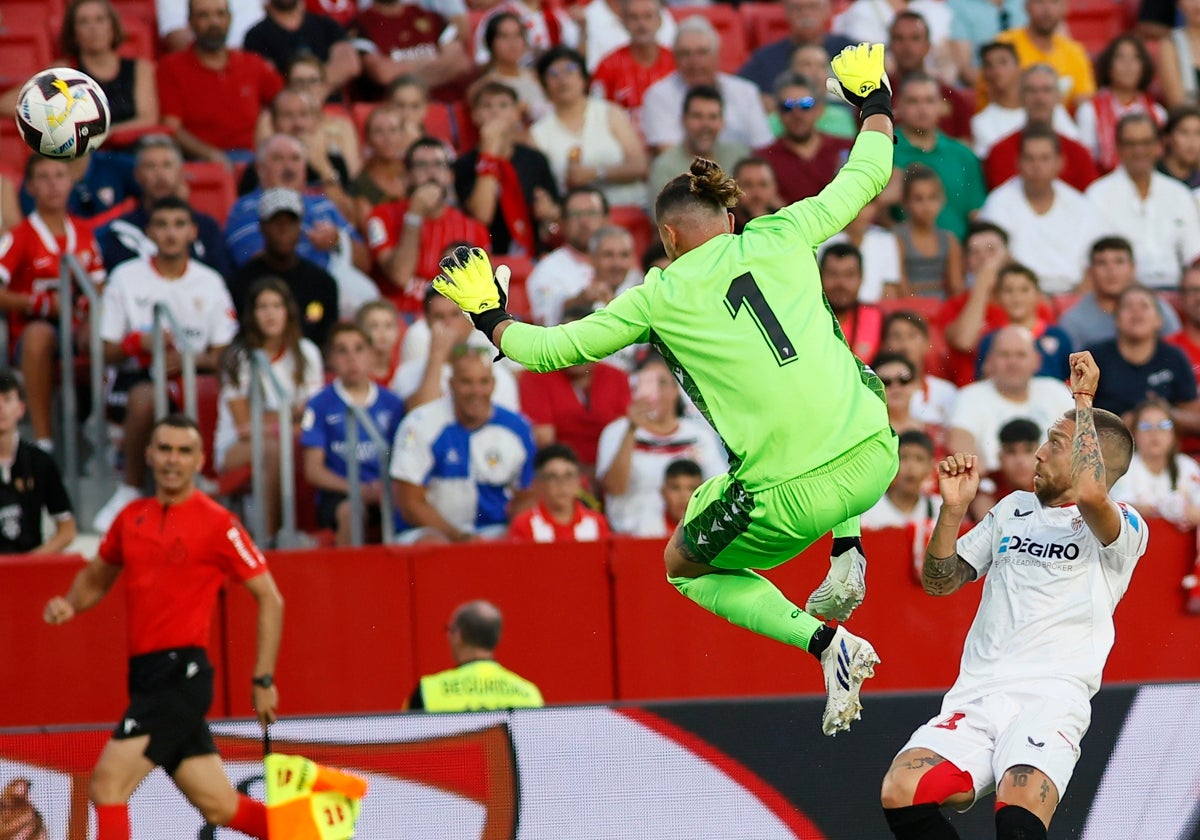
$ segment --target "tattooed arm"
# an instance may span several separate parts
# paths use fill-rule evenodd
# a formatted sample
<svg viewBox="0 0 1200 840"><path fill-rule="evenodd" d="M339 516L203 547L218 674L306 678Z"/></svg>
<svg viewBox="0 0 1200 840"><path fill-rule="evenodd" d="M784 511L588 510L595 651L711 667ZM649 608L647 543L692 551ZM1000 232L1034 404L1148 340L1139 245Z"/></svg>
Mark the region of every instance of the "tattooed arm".
<svg viewBox="0 0 1200 840"><path fill-rule="evenodd" d="M927 594L937 596L949 595L976 578L976 569L957 554L958 534L969 505L978 490L980 475L977 456L959 453L939 461L938 468L939 489L943 499L943 504L928 545L922 570L922 585Z"/></svg>
<svg viewBox="0 0 1200 840"><path fill-rule="evenodd" d="M1071 371L1071 389L1075 398L1076 419L1074 432L1071 441L1070 475L1076 503L1085 523L1103 545L1109 545L1119 536L1121 525L1121 511L1108 495L1108 481L1099 437L1096 430L1092 401L1099 378L1099 370L1090 352L1072 353L1069 360Z"/></svg>

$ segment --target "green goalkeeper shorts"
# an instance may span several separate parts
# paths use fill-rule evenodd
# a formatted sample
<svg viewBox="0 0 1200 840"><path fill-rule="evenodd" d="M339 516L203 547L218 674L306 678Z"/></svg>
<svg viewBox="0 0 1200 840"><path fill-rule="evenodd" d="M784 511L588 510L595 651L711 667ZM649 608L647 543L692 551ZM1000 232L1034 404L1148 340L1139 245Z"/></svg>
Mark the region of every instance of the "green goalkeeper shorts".
<svg viewBox="0 0 1200 840"><path fill-rule="evenodd" d="M689 560L726 569L770 569L792 559L835 526L870 509L882 497L897 472L899 463L897 437L888 427L825 464L783 484L751 492L729 473L711 478L698 488L688 504L683 529Z"/></svg>

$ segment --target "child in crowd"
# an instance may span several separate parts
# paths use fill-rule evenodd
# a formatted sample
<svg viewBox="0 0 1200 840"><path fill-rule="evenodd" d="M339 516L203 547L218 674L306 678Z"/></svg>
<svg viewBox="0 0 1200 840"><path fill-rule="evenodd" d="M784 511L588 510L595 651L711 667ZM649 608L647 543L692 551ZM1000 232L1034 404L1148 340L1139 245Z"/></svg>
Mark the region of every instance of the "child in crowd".
<svg viewBox="0 0 1200 840"><path fill-rule="evenodd" d="M942 503L939 495L925 491L934 473L934 444L929 435L922 431L910 430L899 434L899 469L883 497L861 517L861 528L876 529L904 527L914 523L935 521Z"/></svg>
<svg viewBox="0 0 1200 840"><path fill-rule="evenodd" d="M662 515L647 516L642 518L634 534L635 536L660 538L670 536L683 518L692 495L704 480L702 469L696 461L686 458L681 458L670 463L665 470L661 493L664 504Z"/></svg>
<svg viewBox="0 0 1200 840"><path fill-rule="evenodd" d="M361 407L374 423L385 441L392 441L405 411L403 401L388 389L377 386L370 376L371 349L366 333L355 324L339 323L331 331L327 358L336 378L309 401L301 423L304 473L308 482L318 490L318 525L335 530L336 545L349 545L352 510L348 498L349 490L346 445L347 418L351 401ZM363 504L371 529L378 527L383 484L389 466L380 462L382 455L365 429L359 423L357 454Z"/></svg>
<svg viewBox="0 0 1200 840"><path fill-rule="evenodd" d="M369 339L371 351L370 368L370 378L381 387L389 387L400 363L401 353L401 337L404 331L398 311L392 302L384 299L364 303L355 313L355 323Z"/></svg>
<svg viewBox="0 0 1200 840"><path fill-rule="evenodd" d="M536 505L518 514L510 523L509 534L514 540L539 543L560 542L590 542L606 538L610 531L603 515L586 507L580 499L582 488L581 467L577 456L571 448L563 444L551 444L538 451L534 459L534 487L537 499Z"/></svg>
<svg viewBox="0 0 1200 840"><path fill-rule="evenodd" d="M999 456L999 469L982 478L978 492L969 509L970 514L975 521L980 521L997 502L1016 490L1033 491L1034 487L1033 481L1036 464L1036 454L1042 438L1042 430L1034 421L1024 418L1015 418L1001 427L998 434L1000 447Z"/></svg>
<svg viewBox="0 0 1200 840"><path fill-rule="evenodd" d="M1009 323L1027 327L1034 336L1041 363L1037 376L1047 376L1066 381L1069 377L1068 360L1073 348L1070 337L1065 330L1044 317L1039 279L1031 269L1018 263L1010 263L999 270L994 294L996 302L1003 310ZM984 335L980 340L976 360L976 379L984 378L982 366L991 346L994 331Z"/></svg>
<svg viewBox="0 0 1200 840"><path fill-rule="evenodd" d="M76 536L76 526L70 502L56 463L51 455L31 442L19 439L18 425L24 416L26 408L23 385L15 373L9 370L0 370L0 554L31 553L56 553L65 551ZM55 529L48 539L43 540L42 525L43 510L54 520Z"/></svg>
<svg viewBox="0 0 1200 840"><path fill-rule="evenodd" d="M265 350L276 380L287 392L291 409L287 416L280 417L281 398L264 373L261 383L264 400L264 455L266 497L263 511L267 534L275 535L280 527L279 449L281 441L291 447L292 435L280 436L280 426L291 430L299 420L307 401L323 387L323 362L319 349L301 334L301 321L298 306L287 285L279 278L265 277L251 285L242 315L240 332L225 352L221 370L222 387L219 401L214 446L214 461L219 472L252 464L250 407L251 369L250 356L256 350Z"/></svg>
<svg viewBox="0 0 1200 840"><path fill-rule="evenodd" d="M863 303L875 303L884 298L895 298L900 296L903 275L901 266L902 258L900 245L895 233L875 224L884 202L878 197L863 207L855 218L842 230L825 241L818 249L818 256L830 245L843 242L851 244L858 248L862 258L862 281L857 299Z"/></svg>
<svg viewBox="0 0 1200 840"><path fill-rule="evenodd" d="M922 164L912 164L904 172L902 200L906 221L895 226L894 231L899 242L902 256L903 288L907 294L923 297L948 298L964 290L962 247L952 233L937 226L936 220L944 208L946 200L943 184L934 170Z"/></svg>

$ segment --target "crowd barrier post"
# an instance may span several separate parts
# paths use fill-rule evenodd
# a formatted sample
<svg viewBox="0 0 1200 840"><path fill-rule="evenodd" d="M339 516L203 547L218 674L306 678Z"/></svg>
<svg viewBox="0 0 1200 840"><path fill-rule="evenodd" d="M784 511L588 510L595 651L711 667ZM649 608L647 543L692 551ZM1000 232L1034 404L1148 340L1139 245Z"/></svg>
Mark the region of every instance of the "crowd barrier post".
<svg viewBox="0 0 1200 840"><path fill-rule="evenodd" d="M290 391L283 387L271 366L270 359L262 348L250 352L250 408L252 469L251 480L253 505L252 534L257 544L267 545L271 537L275 537L276 548L288 548L297 546L294 447L292 436L292 407ZM265 434L264 419L267 387L274 393L278 406L278 430L281 527L279 535L266 534L265 506Z"/></svg>
<svg viewBox="0 0 1200 840"><path fill-rule="evenodd" d="M193 419L198 418L197 403L195 350L182 340L184 333L175 317L165 303L159 302L153 306L152 346L152 364L151 369L154 392L155 419L160 419L168 413L167 375L166 371L167 335L168 331L182 357L184 413Z"/></svg>

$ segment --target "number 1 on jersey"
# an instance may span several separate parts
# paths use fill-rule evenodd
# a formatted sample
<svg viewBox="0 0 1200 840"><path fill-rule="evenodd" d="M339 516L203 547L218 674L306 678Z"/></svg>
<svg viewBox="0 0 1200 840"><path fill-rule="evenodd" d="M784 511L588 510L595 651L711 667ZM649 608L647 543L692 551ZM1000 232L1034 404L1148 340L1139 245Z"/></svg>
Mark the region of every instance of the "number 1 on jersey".
<svg viewBox="0 0 1200 840"><path fill-rule="evenodd" d="M795 348L779 321L767 302L754 277L749 271L734 279L731 283L726 296L726 303L732 317L736 320L744 302L749 307L753 319L774 353L778 364L782 365L795 361L797 357Z"/></svg>

